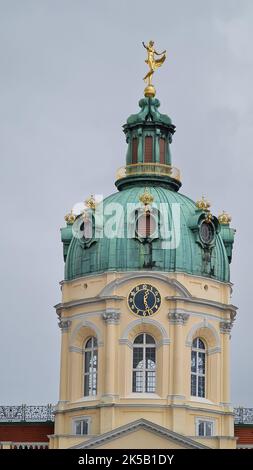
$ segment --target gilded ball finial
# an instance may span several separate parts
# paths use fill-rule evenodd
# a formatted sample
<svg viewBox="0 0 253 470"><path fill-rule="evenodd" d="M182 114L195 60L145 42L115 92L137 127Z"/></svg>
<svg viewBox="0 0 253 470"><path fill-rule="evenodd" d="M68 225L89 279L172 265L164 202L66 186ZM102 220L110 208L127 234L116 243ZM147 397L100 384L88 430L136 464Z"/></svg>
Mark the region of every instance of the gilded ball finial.
<svg viewBox="0 0 253 470"><path fill-rule="evenodd" d="M218 216L219 223L222 225L226 225L230 224L230 223L232 219L232 218L229 214L224 211Z"/></svg>
<svg viewBox="0 0 253 470"><path fill-rule="evenodd" d="M203 195L202 198L202 199L196 201L196 206L197 208L205 211L209 211L211 205L210 202L205 199Z"/></svg>
<svg viewBox="0 0 253 470"><path fill-rule="evenodd" d="M76 215L74 214L72 210L71 211L71 212L67 214L66 214L64 218L68 226L69 225L73 225L73 223L74 223L76 219Z"/></svg>
<svg viewBox="0 0 253 470"><path fill-rule="evenodd" d="M148 98L151 98L155 97L156 93L155 87L151 84L152 85L147 85L147 87L145 87L144 92L144 96Z"/></svg>

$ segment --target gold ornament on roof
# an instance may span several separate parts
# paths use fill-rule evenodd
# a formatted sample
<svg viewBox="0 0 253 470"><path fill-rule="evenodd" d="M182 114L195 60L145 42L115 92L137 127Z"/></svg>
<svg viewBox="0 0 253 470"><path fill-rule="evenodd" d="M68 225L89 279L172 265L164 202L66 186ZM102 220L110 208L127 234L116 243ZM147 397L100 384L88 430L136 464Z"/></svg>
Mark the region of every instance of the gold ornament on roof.
<svg viewBox="0 0 253 470"><path fill-rule="evenodd" d="M205 199L203 195L202 198L202 199L196 201L196 206L197 208L205 211L209 211L211 205L210 202Z"/></svg>
<svg viewBox="0 0 253 470"><path fill-rule="evenodd" d="M166 50L160 53L158 53L155 49L154 45L154 41L150 40L148 44L146 46L144 42L142 42L142 43L144 47L147 51L147 58L145 61L148 66L149 66L149 70L145 76L143 80L147 83L147 85L144 91L144 96L147 97L154 97L156 93L155 87L152 83L152 78L154 73L156 69L163 65L164 62L166 58ZM158 56L162 56L158 59L155 59L155 55Z"/></svg>
<svg viewBox="0 0 253 470"><path fill-rule="evenodd" d="M212 216L211 212L208 211L205 217L205 221L208 223L210 223L212 221L213 217L213 214Z"/></svg>
<svg viewBox="0 0 253 470"><path fill-rule="evenodd" d="M88 208L95 210L96 206L96 202L94 197L92 194L90 197L85 200L85 203Z"/></svg>
<svg viewBox="0 0 253 470"><path fill-rule="evenodd" d="M232 219L232 218L229 214L224 211L218 216L219 223L222 225L226 225L230 223Z"/></svg>
<svg viewBox="0 0 253 470"><path fill-rule="evenodd" d="M154 199L153 195L149 192L147 188L145 188L144 193L139 196L140 203L141 201L145 206L150 205L153 203Z"/></svg>
<svg viewBox="0 0 253 470"><path fill-rule="evenodd" d="M67 214L66 215L64 218L67 224L71 225L75 222L76 218L76 216L71 209L71 212Z"/></svg>

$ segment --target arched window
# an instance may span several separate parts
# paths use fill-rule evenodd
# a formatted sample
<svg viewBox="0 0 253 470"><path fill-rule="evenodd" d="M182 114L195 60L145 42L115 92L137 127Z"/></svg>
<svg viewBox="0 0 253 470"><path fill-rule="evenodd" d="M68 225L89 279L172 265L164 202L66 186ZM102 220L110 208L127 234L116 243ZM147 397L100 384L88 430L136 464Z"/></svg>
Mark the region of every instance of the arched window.
<svg viewBox="0 0 253 470"><path fill-rule="evenodd" d="M154 338L148 334L144 333L139 335L138 335L134 341L133 348L133 384L132 388L133 392L145 393L154 393L156 388L156 346Z"/></svg>
<svg viewBox="0 0 253 470"><path fill-rule="evenodd" d="M97 380L98 358L98 352L97 341L96 337L90 337L86 342L84 352L84 396L93 396L97 394Z"/></svg>
<svg viewBox="0 0 253 470"><path fill-rule="evenodd" d="M206 373L206 350L204 342L199 338L195 338L192 344L191 359L191 395L198 397L205 397L205 391L206 383L205 385Z"/></svg>

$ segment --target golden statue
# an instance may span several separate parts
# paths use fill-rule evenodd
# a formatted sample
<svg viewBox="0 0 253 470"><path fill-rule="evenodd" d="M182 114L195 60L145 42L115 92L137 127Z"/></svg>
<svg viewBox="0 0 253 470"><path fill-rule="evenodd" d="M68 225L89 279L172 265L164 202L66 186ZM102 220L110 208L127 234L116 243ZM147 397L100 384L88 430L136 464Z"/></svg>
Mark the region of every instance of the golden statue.
<svg viewBox="0 0 253 470"><path fill-rule="evenodd" d="M148 57L145 61L148 65L149 66L149 70L147 74L145 75L144 79L148 84L144 91L144 95L147 97L154 97L156 92L155 88L151 82L152 81L152 77L156 69L160 67L164 62L166 58L166 50L160 53L157 52L154 47L154 41L150 40L147 46L143 41L142 43L148 53ZM161 56L163 56L158 59L155 59L154 55Z"/></svg>

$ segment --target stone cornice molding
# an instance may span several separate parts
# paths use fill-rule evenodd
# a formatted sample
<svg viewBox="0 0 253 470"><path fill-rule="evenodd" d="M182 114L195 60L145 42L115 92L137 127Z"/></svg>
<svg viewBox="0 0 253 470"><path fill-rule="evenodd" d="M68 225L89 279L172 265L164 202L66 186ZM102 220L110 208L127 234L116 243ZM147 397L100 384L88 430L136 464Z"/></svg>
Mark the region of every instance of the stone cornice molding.
<svg viewBox="0 0 253 470"><path fill-rule="evenodd" d="M220 310L228 312L234 318L235 318L237 309L237 307L231 304L225 304L215 301L203 299L201 299L193 297L190 298L186 297L172 296L168 296L164 299L171 301L183 302L200 305L204 305L204 306L213 308L214 307Z"/></svg>
<svg viewBox="0 0 253 470"><path fill-rule="evenodd" d="M61 310L66 310L71 308L73 307L77 307L90 304L93 303L103 302L107 300L111 301L111 300L115 301L119 301L124 299L124 297L122 296L113 295L109 296L106 296L102 298L101 298L97 296L88 298L80 299L62 303L59 303L54 306L58 315L63 311Z"/></svg>

